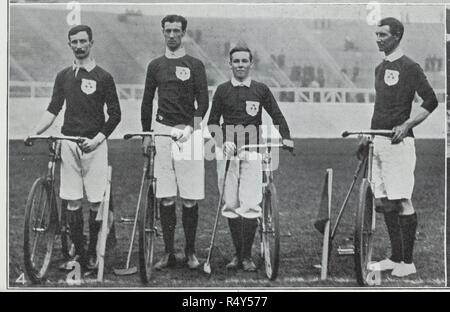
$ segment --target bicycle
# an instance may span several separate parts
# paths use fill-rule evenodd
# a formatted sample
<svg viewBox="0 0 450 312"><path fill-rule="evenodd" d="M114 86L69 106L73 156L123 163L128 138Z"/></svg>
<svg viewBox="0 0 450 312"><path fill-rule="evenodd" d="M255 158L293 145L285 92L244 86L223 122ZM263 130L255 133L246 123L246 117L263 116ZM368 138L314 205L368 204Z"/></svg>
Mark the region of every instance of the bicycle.
<svg viewBox="0 0 450 312"><path fill-rule="evenodd" d="M67 206L67 201L62 200L60 207L57 198L55 173L56 163L61 160L60 153L60 140L67 140L80 144L85 140L81 137L65 136L48 136L36 135L27 137L25 144L27 146L32 146L34 141L40 140L44 140L48 141L49 149L49 160L46 175L36 179L32 186L27 199L24 222L24 243L23 247L25 271L30 281L34 284L38 284L44 281L46 276L51 259L55 235L61 235L62 254L66 260L73 256L74 251L70 238L66 212Z"/></svg>
<svg viewBox="0 0 450 312"><path fill-rule="evenodd" d="M262 211L261 215L258 219L258 229L260 240L260 255L264 262L266 276L270 280L275 280L278 274L280 258L280 221L276 187L275 186L273 178L272 161L272 148L284 147L284 144L268 143L266 144L251 144L240 147L239 153L247 149L265 149L262 155L262 169L263 173L262 180L263 184L262 191L262 201L261 205Z"/></svg>
<svg viewBox="0 0 450 312"><path fill-rule="evenodd" d="M360 136L364 135L368 135L368 154L363 158L364 173L359 191L358 203L355 220L354 239L354 256L356 277L358 284L362 286L371 285L371 272L368 268L372 260L373 246L373 236L376 226L375 199L373 192L372 170L373 160L373 140L376 135L392 137L393 133L391 130L369 130L365 131L356 131L352 132L346 131L341 136L345 138L352 135L356 135Z"/></svg>
<svg viewBox="0 0 450 312"><path fill-rule="evenodd" d="M156 189L156 178L154 175L154 163L156 151L155 141L155 137L168 137L173 138L168 134L157 134L151 131L147 132L128 133L123 136L125 140L138 136L151 138L148 148L144 153L144 159L143 174L138 199L137 209L136 213L139 219L138 243L139 251L139 267L140 277L143 284L147 284L151 278L152 274L155 239L159 235L156 223L159 218L159 212L157 208Z"/></svg>

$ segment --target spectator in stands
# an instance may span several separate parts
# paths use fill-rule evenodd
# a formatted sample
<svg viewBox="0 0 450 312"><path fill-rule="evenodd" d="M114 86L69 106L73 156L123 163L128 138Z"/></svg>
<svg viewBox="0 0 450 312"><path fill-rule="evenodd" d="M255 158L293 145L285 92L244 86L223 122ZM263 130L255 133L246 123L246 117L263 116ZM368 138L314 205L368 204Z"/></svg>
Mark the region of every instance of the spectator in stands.
<svg viewBox="0 0 450 312"><path fill-rule="evenodd" d="M91 28L86 25L79 25L70 29L68 33L68 44L75 57L73 64L59 72L56 77L52 97L47 109L34 129L33 134L41 134L51 126L65 103L66 105L62 130L62 135L85 137L84 142L80 144L65 140L61 141L61 178L59 196L68 202L67 210L71 239L75 247L75 257L84 269L93 269L97 267L96 247L100 223L95 219L104 195L105 186L107 182L108 160L107 139L121 121L121 111L113 77L106 71L96 64L91 52L94 42ZM90 207L89 222L89 242L87 255L84 246L82 202L85 193ZM106 102L108 118L105 122L104 107Z"/></svg>
<svg viewBox="0 0 450 312"><path fill-rule="evenodd" d="M393 276L402 277L417 273L413 260L413 251L417 225L417 217L411 199L414 186L414 173L416 158L414 141L413 128L425 120L437 106L437 98L422 69L416 62L404 55L400 47L400 43L404 32L404 26L400 21L391 17L380 20L376 32L378 49L385 54L384 61L375 68L375 89L376 93L374 109L371 124L371 129L393 130L393 139L375 135L374 142L374 157L372 174L373 176L376 211L383 213L388 232L391 245L391 257L370 265L369 269L380 271L391 270ZM411 116L412 102L416 92L424 101ZM360 158L367 150L367 139L363 138L360 143L358 154Z"/></svg>
<svg viewBox="0 0 450 312"><path fill-rule="evenodd" d="M323 68L320 65L317 69L317 80L319 84L319 85L322 89L325 85L325 76Z"/></svg>
<svg viewBox="0 0 450 312"><path fill-rule="evenodd" d="M355 65L352 70L352 82L356 82L359 75L360 69L358 65Z"/></svg>
<svg viewBox="0 0 450 312"><path fill-rule="evenodd" d="M204 64L199 60L186 54L182 41L187 29L187 21L183 16L175 15L168 15L162 19L161 24L166 46L165 54L151 61L147 70L144 93L141 108L142 131L149 131L153 130L157 133L171 134L177 142L170 139L161 137L156 139L155 177L157 178L157 191L156 196L160 201L160 217L165 247L165 254L155 265L156 270L172 266L176 263L174 243L176 220L176 198L179 193L182 203L182 222L186 239L185 250L185 259L189 268L194 269L199 268L199 262L195 254L195 239L198 222L198 200L204 199L204 174L203 141L201 122L209 107L207 79ZM156 89L158 89L158 100L156 116L156 122L152 124L153 106L153 100ZM151 139L147 136L143 141L144 152L148 147Z"/></svg>

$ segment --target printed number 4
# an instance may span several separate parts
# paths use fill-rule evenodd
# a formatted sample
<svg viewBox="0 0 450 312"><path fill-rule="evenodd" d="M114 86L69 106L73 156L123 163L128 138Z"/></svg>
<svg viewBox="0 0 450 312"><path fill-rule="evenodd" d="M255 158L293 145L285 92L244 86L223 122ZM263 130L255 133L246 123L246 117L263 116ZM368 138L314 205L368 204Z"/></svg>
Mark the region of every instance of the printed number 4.
<svg viewBox="0 0 450 312"><path fill-rule="evenodd" d="M16 283L21 283L23 285L27 282L25 276L24 272L23 274L22 272L18 278L17 277Z"/></svg>

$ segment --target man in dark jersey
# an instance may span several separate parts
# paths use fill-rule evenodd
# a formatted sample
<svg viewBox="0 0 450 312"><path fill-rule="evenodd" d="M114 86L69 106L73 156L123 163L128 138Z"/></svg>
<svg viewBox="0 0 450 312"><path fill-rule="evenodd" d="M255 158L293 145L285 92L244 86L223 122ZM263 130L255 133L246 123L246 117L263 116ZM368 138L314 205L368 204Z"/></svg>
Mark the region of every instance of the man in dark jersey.
<svg viewBox="0 0 450 312"><path fill-rule="evenodd" d="M379 271L392 270L392 276L402 277L417 273L413 260L413 250L417 225L417 217L411 201L414 184L414 172L416 160L413 128L425 120L437 106L437 100L434 92L420 66L404 54L399 46L404 30L403 24L395 18L388 17L380 20L376 32L378 49L386 55L384 61L375 68L375 81L376 99L371 124L371 129L393 130L394 134L392 139L380 136L374 138L373 180L374 184L374 194L377 211L383 212L391 244L391 257L372 264L369 269ZM416 92L424 101L411 117L412 103ZM359 156L366 150L367 139L363 138L360 144L358 152Z"/></svg>
<svg viewBox="0 0 450 312"><path fill-rule="evenodd" d="M263 143L261 135L262 113L263 107L272 118L274 125L278 126L285 146L292 149L293 145L287 123L278 105L269 88L264 84L251 79L250 72L252 65L252 52L247 46L238 46L229 51L230 63L233 75L231 80L218 86L213 98L212 106L208 122L208 128L215 141L216 146L218 181L219 189L223 182L226 162L223 158L223 154L231 160L225 184L224 199L225 204L222 209L222 215L227 218L236 254L226 267L231 270L242 266L243 270L251 272L257 270L251 256L251 252L257 225L257 218L261 216L262 184L261 157L256 150L247 150L234 157L235 152L243 145ZM223 117L222 127L219 126L221 117Z"/></svg>
<svg viewBox="0 0 450 312"><path fill-rule="evenodd" d="M108 161L107 138L114 130L121 120L121 111L113 77L101 67L97 66L91 52L94 41L91 28L85 25L78 25L68 31L68 44L74 53L75 59L73 64L59 72L56 77L51 102L32 133L41 134L52 125L65 102L66 107L62 129L62 135L86 137L84 142L79 145L73 142L62 140L61 145L61 174L60 197L68 202L68 220L72 242L74 243L76 256L82 266L92 268L96 267L96 246L100 223L95 218L104 195L107 179ZM89 243L87 257L84 249L83 234L83 217L81 203L84 189L90 206L89 227ZM108 118L105 122L104 107L106 102Z"/></svg>
<svg viewBox="0 0 450 312"><path fill-rule="evenodd" d="M162 137L156 138L155 174L157 181L157 191L156 196L160 201L160 215L166 254L155 265L156 270L175 265L174 239L176 222L176 205L175 200L178 194L182 200L182 222L186 239L185 250L185 258L190 269L198 269L199 263L195 255L195 239L198 220L198 200L204 199L204 174L203 141L201 122L208 109L209 103L205 68L201 61L191 56L187 55L181 42L186 32L187 22L184 17L176 15L168 15L162 19L161 24L166 46L165 55L152 60L148 66L141 109L141 119L143 131L150 131L152 127L153 101L156 89L158 89L158 107L153 130L158 133L172 134L173 139ZM143 142L143 149L148 148L149 138L145 138Z"/></svg>

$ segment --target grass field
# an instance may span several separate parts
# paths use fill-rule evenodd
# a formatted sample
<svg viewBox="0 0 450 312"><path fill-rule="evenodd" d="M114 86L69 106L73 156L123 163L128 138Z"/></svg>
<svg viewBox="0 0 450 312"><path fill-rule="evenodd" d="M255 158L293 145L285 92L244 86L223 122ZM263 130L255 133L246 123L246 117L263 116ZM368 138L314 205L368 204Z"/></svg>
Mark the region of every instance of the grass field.
<svg viewBox="0 0 450 312"><path fill-rule="evenodd" d="M353 257L339 256L333 251L330 266L329 281L319 281L320 272L313 266L320 263L321 243L322 236L314 229L313 222L316 215L326 168L334 168L333 211L335 215L351 181L357 162L353 155L356 142L351 139L303 139L296 141L296 157L282 151L280 168L275 173L275 181L278 190L282 229L280 270L278 279L272 282L268 281L261 266L257 273L228 272L223 268L233 253L231 240L225 220L221 218L212 261L212 274L209 278L201 271L189 271L180 261L176 268L155 273L148 287L169 288L201 287L213 288L280 287L284 288L301 287L357 287L354 275ZM416 180L413 201L418 214L419 222L415 254L415 263L419 274L405 279L396 279L386 275L382 276L381 287L442 287L445 283L444 249L445 217L444 207L445 149L445 140L416 140L417 153ZM31 148L25 148L21 142L11 141L9 147L9 273L11 287L22 286L15 281L23 271L22 249L24 208L28 191L36 177L46 170L47 149L46 144L38 144ZM129 142L114 140L109 143L110 163L113 167L113 194L115 203L116 219L134 214L141 175L142 158L138 141ZM117 277L113 274L112 269L125 267L127 250L132 226L116 223L118 245L108 252L105 281L102 285L86 279L82 287L109 287L113 288L142 287L138 275ZM215 167L215 162L206 162L206 198L200 204L200 217L197 238L197 254L202 262L206 259L218 197ZM357 194L353 192L335 241L335 246L351 235ZM65 287L65 275L56 269L62 258L57 242L48 276L48 282L43 286L56 287ZM378 218L375 253L376 258L385 257L388 251L388 240L382 219ZM181 223L181 213L178 209L176 240L177 258L182 259L184 238ZM163 249L162 238L158 238L157 259ZM131 260L137 265L137 243ZM258 259L254 244L254 258Z"/></svg>

